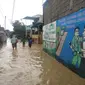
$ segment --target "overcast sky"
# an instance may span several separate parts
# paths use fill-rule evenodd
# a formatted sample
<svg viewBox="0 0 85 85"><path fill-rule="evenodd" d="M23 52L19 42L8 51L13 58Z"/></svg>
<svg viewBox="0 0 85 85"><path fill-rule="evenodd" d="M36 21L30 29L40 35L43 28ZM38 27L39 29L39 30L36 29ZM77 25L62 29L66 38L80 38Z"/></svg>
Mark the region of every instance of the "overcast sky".
<svg viewBox="0 0 85 85"><path fill-rule="evenodd" d="M15 4L14 13L13 18L13 22L15 20L19 20L24 17L27 16L33 16L38 14L42 14L42 5L45 0L15 0ZM14 1L14 0L0 0L0 22L1 26L4 26L4 16L6 16L7 17L6 22L6 29L12 30L13 28L10 23L12 18L13 1Z"/></svg>

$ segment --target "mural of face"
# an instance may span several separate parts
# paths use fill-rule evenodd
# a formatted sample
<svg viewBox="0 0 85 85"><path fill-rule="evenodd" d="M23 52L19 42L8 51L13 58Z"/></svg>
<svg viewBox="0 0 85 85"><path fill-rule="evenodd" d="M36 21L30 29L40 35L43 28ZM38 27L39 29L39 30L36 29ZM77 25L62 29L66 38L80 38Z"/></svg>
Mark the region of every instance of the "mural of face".
<svg viewBox="0 0 85 85"><path fill-rule="evenodd" d="M75 36L79 36L79 29L75 29Z"/></svg>

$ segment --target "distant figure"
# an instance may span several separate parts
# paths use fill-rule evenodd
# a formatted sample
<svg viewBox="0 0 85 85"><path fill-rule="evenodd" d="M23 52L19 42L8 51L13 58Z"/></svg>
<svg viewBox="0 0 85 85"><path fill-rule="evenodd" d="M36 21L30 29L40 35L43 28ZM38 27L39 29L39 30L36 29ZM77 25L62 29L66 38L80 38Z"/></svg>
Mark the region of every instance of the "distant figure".
<svg viewBox="0 0 85 85"><path fill-rule="evenodd" d="M32 43L32 38L29 38L29 46L31 49Z"/></svg>
<svg viewBox="0 0 85 85"><path fill-rule="evenodd" d="M29 42L30 37L29 34L27 37L27 38Z"/></svg>
<svg viewBox="0 0 85 85"><path fill-rule="evenodd" d="M14 51L14 48L17 49L17 44L18 40L14 34L13 37L11 39L12 47Z"/></svg>
<svg viewBox="0 0 85 85"><path fill-rule="evenodd" d="M25 36L22 40L22 44L24 48L25 46L26 40Z"/></svg>

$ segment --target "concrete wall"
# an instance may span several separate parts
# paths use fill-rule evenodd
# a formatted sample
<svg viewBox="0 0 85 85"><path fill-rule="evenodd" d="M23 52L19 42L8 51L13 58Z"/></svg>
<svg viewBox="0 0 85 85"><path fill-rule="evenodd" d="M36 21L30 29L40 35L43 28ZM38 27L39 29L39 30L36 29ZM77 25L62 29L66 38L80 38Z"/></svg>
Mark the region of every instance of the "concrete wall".
<svg viewBox="0 0 85 85"><path fill-rule="evenodd" d="M85 0L48 0L44 3L43 8L43 13L44 25L54 21L63 17L67 15L77 11L82 8L85 8Z"/></svg>

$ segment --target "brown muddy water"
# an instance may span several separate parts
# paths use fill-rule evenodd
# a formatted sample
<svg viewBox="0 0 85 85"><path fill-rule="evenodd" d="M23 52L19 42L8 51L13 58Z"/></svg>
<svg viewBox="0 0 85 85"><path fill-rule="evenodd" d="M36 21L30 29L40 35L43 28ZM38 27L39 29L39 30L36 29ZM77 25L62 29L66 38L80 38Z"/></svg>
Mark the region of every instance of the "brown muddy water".
<svg viewBox="0 0 85 85"><path fill-rule="evenodd" d="M8 40L7 46L4 46L0 51L0 85L85 85L85 79L80 78L77 74L74 73L64 66L58 62L53 58L44 52L42 50L42 45L36 45L34 44L31 49L26 45L27 46L23 48L21 43L18 43L18 47L17 50L12 50L11 43L10 45L10 40Z"/></svg>

